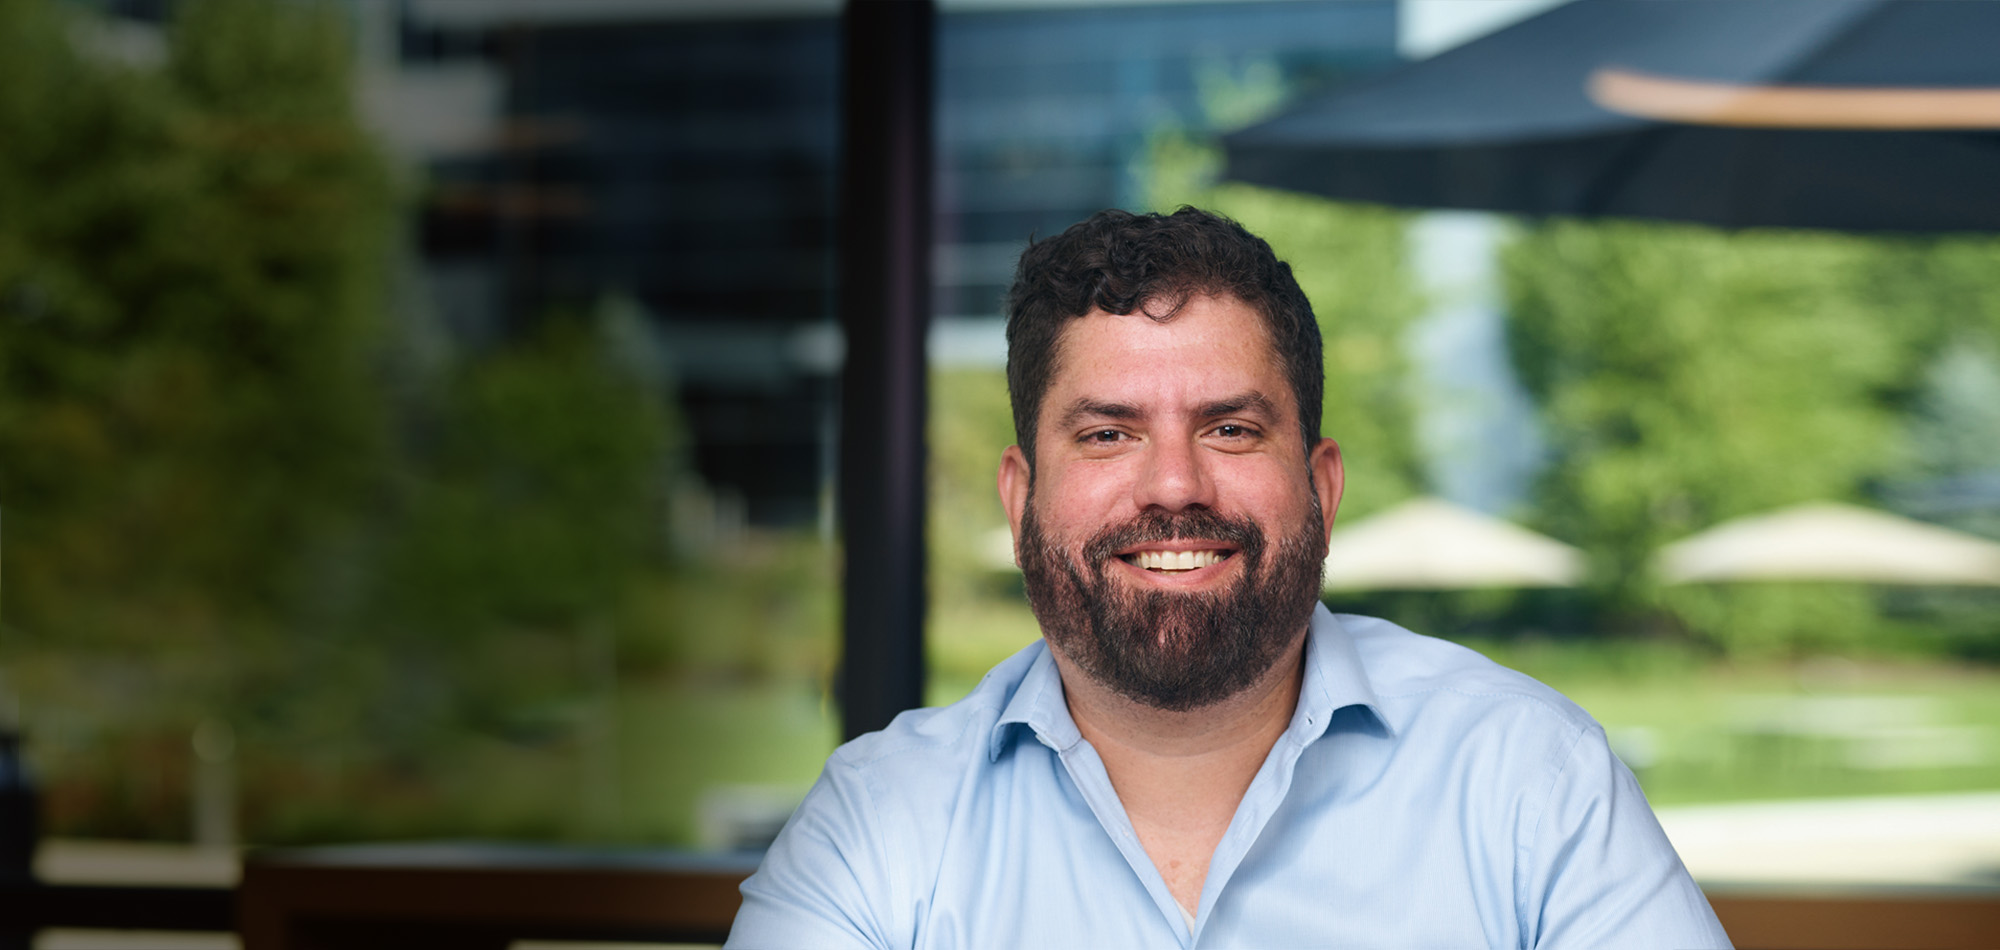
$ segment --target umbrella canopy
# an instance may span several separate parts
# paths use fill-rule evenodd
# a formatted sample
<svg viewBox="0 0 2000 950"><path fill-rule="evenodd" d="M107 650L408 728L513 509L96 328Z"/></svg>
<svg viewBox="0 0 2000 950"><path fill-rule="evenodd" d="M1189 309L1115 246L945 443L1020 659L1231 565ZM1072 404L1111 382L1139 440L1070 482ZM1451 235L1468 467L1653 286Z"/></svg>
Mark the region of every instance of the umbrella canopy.
<svg viewBox="0 0 2000 950"><path fill-rule="evenodd" d="M1360 86L1335 92L1225 138L1228 178L1344 199L1406 206L1682 220L1730 227L1773 226L1872 231L2000 230L2000 3L1941 0L1578 0Z"/></svg>
<svg viewBox="0 0 2000 950"><path fill-rule="evenodd" d="M1571 587L1583 574L1583 557L1577 549L1510 523L1433 498L1421 498L1338 529L1331 536L1325 566L1326 590L1391 589L1453 589L1483 587Z"/></svg>
<svg viewBox="0 0 2000 950"><path fill-rule="evenodd" d="M1811 503L1727 522L1662 548L1656 563L1663 579L1671 583L1721 581L1814 580L1923 585L2000 585L2000 545L1975 536L1877 511L1836 503Z"/></svg>

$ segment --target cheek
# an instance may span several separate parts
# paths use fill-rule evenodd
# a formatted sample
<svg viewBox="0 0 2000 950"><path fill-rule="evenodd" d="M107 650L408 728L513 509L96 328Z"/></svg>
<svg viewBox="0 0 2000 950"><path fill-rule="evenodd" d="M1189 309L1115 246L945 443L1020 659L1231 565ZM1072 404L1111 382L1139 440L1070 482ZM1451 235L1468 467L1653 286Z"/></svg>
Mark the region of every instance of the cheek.
<svg viewBox="0 0 2000 950"><path fill-rule="evenodd" d="M1064 465L1059 471L1052 466L1041 474L1033 490L1044 524L1075 521L1101 516L1115 504L1117 498L1131 496L1131 483L1116 462Z"/></svg>
<svg viewBox="0 0 2000 950"><path fill-rule="evenodd" d="M1112 510L1100 503L1078 495L1074 490L1077 486L1071 485L1068 492L1044 491L1038 486L1037 496L1031 503L1039 534L1044 545L1071 558L1079 557L1085 545L1109 527L1130 520L1133 512Z"/></svg>
<svg viewBox="0 0 2000 950"><path fill-rule="evenodd" d="M1060 547L1069 547L1085 532L1082 526L1083 519L1077 517L1077 507L1075 503L1054 492L1044 493L1038 491L1037 496L1029 503L1043 539Z"/></svg>
<svg viewBox="0 0 2000 950"><path fill-rule="evenodd" d="M1247 479L1242 483L1244 487L1235 497L1239 512L1270 521L1290 528L1309 514L1314 496L1314 487L1304 470L1279 472L1265 469L1256 480Z"/></svg>

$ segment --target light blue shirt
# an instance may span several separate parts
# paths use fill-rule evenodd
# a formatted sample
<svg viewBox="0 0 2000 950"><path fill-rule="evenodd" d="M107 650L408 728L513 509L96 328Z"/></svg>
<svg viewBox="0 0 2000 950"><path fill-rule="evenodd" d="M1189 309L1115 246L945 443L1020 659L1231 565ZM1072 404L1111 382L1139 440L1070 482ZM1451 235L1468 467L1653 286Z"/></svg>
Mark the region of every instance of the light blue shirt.
<svg viewBox="0 0 2000 950"><path fill-rule="evenodd" d="M887 728L842 745L742 891L744 901L727 946L747 948L1307 947L1460 948L1712 948L1729 946L1725 933L1665 837L1630 772L1610 753L1602 729L1582 710L1548 687L1451 643L1416 635L1382 620L1329 613L1322 606L1312 619L1300 698L1291 721L1254 778L1212 858L1192 929L1138 839L1096 752L1071 719L1056 666L1039 641L994 668L968 697L948 707L905 712Z"/></svg>

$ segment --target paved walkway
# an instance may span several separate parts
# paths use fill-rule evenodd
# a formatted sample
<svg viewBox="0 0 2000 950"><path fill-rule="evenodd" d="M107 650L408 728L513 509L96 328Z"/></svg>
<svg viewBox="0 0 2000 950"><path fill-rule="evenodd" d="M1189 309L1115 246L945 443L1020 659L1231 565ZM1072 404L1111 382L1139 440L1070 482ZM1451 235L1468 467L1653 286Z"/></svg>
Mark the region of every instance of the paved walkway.
<svg viewBox="0 0 2000 950"><path fill-rule="evenodd" d="M1954 885L2000 887L2000 793L1759 802L1663 808L1656 813L1693 876L1701 883Z"/></svg>

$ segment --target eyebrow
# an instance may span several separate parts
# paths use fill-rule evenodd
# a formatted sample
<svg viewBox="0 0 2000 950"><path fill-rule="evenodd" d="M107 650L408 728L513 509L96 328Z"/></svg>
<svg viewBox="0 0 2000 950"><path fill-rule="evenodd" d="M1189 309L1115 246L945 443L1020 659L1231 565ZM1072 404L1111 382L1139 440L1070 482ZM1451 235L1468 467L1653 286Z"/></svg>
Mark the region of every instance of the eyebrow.
<svg viewBox="0 0 2000 950"><path fill-rule="evenodd" d="M1144 417L1145 413L1137 407L1129 404L1102 402L1083 397L1071 403L1058 418L1058 427L1068 429L1087 418L1097 418L1117 420L1132 420ZM1276 405L1265 395L1257 391L1251 391L1223 399L1202 404L1196 411L1201 418L1213 418L1242 414L1247 411L1268 420L1275 419L1278 414Z"/></svg>
<svg viewBox="0 0 2000 950"><path fill-rule="evenodd" d="M1226 399L1207 403L1200 407L1199 413L1204 419L1243 414L1248 411L1252 414L1261 416L1268 420L1275 419L1278 415L1277 406L1261 392L1251 391Z"/></svg>
<svg viewBox="0 0 2000 950"><path fill-rule="evenodd" d="M1058 424L1060 428L1070 428L1087 417L1105 418L1119 420L1129 420L1141 418L1145 414L1135 406L1124 404L1099 402L1086 398L1073 401L1060 416Z"/></svg>

